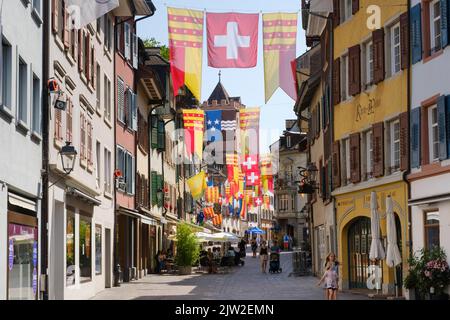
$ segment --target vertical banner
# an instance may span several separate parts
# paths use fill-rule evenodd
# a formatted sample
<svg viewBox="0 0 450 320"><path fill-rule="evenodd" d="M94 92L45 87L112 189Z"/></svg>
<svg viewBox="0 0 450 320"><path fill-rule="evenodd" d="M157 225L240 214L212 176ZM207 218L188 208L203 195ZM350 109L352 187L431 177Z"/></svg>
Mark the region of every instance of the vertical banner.
<svg viewBox="0 0 450 320"><path fill-rule="evenodd" d="M241 142L240 146L241 150L241 154L244 158L249 155L259 155L259 137L260 115L260 108L249 108L240 110L239 118L240 126L240 138Z"/></svg>
<svg viewBox="0 0 450 320"><path fill-rule="evenodd" d="M197 100L201 100L202 72L203 44L204 12L184 9L168 8L169 41L171 73L172 74L174 94L178 96L179 90L185 84Z"/></svg>
<svg viewBox="0 0 450 320"><path fill-rule="evenodd" d="M194 201L199 199L203 197L205 189L205 185L206 173L203 171L197 175L187 180L187 182L189 189Z"/></svg>
<svg viewBox="0 0 450 320"><path fill-rule="evenodd" d="M183 112L183 116L185 132L185 139L186 149L188 156L192 156L195 164L197 159L197 161L201 162L203 155L203 148L204 126L204 119L205 115L203 110L193 109L184 109Z"/></svg>
<svg viewBox="0 0 450 320"><path fill-rule="evenodd" d="M298 13L272 13L263 15L264 60L265 78L265 94L267 103L279 86L288 95L293 99L297 101L297 91L295 86L296 81L292 71L292 61L296 59L296 47L297 33Z"/></svg>

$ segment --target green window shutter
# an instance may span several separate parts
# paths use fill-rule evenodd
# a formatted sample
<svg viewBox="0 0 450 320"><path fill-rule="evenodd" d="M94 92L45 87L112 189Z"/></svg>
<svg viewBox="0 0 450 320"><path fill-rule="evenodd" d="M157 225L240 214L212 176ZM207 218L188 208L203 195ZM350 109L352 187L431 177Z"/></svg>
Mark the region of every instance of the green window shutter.
<svg viewBox="0 0 450 320"><path fill-rule="evenodd" d="M164 188L163 184L164 184L163 176L161 175L157 175L157 190L160 190ZM158 207L163 207L164 203L163 204L164 200L164 196L163 199L162 198L160 202L159 200Z"/></svg>
<svg viewBox="0 0 450 320"><path fill-rule="evenodd" d="M158 185L157 176L157 172L153 171L152 170L151 177L151 196L152 206L154 206L158 204L157 195Z"/></svg>
<svg viewBox="0 0 450 320"><path fill-rule="evenodd" d="M158 147L157 145L158 150L163 151L165 150L165 125L164 121L160 120L158 121L157 136L158 134L157 141Z"/></svg>
<svg viewBox="0 0 450 320"><path fill-rule="evenodd" d="M154 116L152 116L151 121L151 148L153 149L157 149L158 147L158 121L156 117Z"/></svg>

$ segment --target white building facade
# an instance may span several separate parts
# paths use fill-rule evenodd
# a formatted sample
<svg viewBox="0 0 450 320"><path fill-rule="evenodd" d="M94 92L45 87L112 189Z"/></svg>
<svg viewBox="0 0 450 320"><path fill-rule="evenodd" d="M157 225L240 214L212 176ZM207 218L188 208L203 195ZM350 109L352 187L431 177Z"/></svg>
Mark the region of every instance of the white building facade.
<svg viewBox="0 0 450 320"><path fill-rule="evenodd" d="M0 234L4 235L0 239L0 300L33 300L38 299L40 266L40 228L42 148L42 127L41 123L42 109L42 40L43 34L41 1L3 1L0 13L0 30L2 37L2 51L0 55L0 81L1 85L0 96L0 164Z"/></svg>
<svg viewBox="0 0 450 320"><path fill-rule="evenodd" d="M450 129L450 86L446 70L450 64L449 30L448 1L427 1L411 0L411 33L412 69L410 131L411 142L410 147L411 172L408 178L411 188L409 204L411 208L411 229L413 247L412 254L423 248L430 249L434 246L440 246L450 256L450 239L448 235L450 230Z"/></svg>

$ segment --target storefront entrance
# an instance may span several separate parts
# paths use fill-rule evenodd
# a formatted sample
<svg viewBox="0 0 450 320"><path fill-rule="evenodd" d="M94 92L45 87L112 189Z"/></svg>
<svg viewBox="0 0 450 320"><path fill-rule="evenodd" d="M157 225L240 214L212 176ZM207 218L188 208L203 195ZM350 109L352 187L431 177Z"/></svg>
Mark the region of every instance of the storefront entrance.
<svg viewBox="0 0 450 320"><path fill-rule="evenodd" d="M38 278L38 238L37 219L30 216L9 212L8 217L8 300L37 300Z"/></svg>
<svg viewBox="0 0 450 320"><path fill-rule="evenodd" d="M368 277L368 269L370 262L369 256L371 241L371 222L369 218L361 217L355 220L348 230L349 266L349 285L350 289L363 288L367 288L366 284Z"/></svg>

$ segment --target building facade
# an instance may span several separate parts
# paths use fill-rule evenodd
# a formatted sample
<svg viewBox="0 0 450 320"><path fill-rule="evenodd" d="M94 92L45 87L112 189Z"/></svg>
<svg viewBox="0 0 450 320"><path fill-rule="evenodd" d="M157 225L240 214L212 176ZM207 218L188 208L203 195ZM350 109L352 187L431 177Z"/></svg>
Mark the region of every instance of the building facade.
<svg viewBox="0 0 450 320"><path fill-rule="evenodd" d="M49 11L51 30L49 45L49 77L57 83L59 90L50 93L49 106L49 192L48 217L49 221L48 242L48 299L86 299L112 285L113 277L113 246L114 212L113 168L115 156L113 122L114 82L114 18L112 13L107 15L79 30L69 28L69 14L65 1L52 1ZM79 154L74 160L74 170L67 175L62 165L60 151L65 144L73 145ZM65 109L60 107L61 102L65 103Z"/></svg>
<svg viewBox="0 0 450 320"><path fill-rule="evenodd" d="M0 144L2 148L0 155L0 233L3 235L0 240L0 300L35 300L39 297L40 252L40 236L42 185L41 177L42 159L42 106L43 70L42 64L43 10L40 1L7 1L2 4L0 20L0 29L2 37L2 46L0 76L1 87L0 92ZM21 21L19 29L17 21Z"/></svg>
<svg viewBox="0 0 450 320"><path fill-rule="evenodd" d="M388 6L385 1L338 1L333 16L334 31L332 92L333 104L334 138L332 157L336 160L333 171L333 195L335 199L337 242L338 259L341 263L341 288L346 289L367 288L368 277L370 277L369 266L373 264L369 258L371 238L370 223L370 193L376 192L381 220L381 236L386 248L386 197L391 196L394 201L394 211L396 216L398 241L403 263L396 270L378 262L382 270L382 293L393 293L395 288L394 279L400 284L407 269L407 259L409 254L408 211L408 186L403 177L408 168L408 79L409 57L407 1L400 1L398 6ZM381 25L375 26L372 30L367 27L367 16L365 10L370 5L377 5L382 8Z"/></svg>
<svg viewBox="0 0 450 320"><path fill-rule="evenodd" d="M449 34L448 25L449 20L448 11L449 5L448 1L426 1L412 0L410 11L411 45L412 64L411 73L410 148L411 173L407 176L411 190L409 202L411 209L411 215L413 254L422 249L430 249L436 246L442 247L448 255L450 251L450 239L448 235L450 217L449 213L450 207L449 194L450 164L449 160L450 156L450 127L448 121L450 114L450 88L443 69L450 64L450 53L448 45Z"/></svg>

